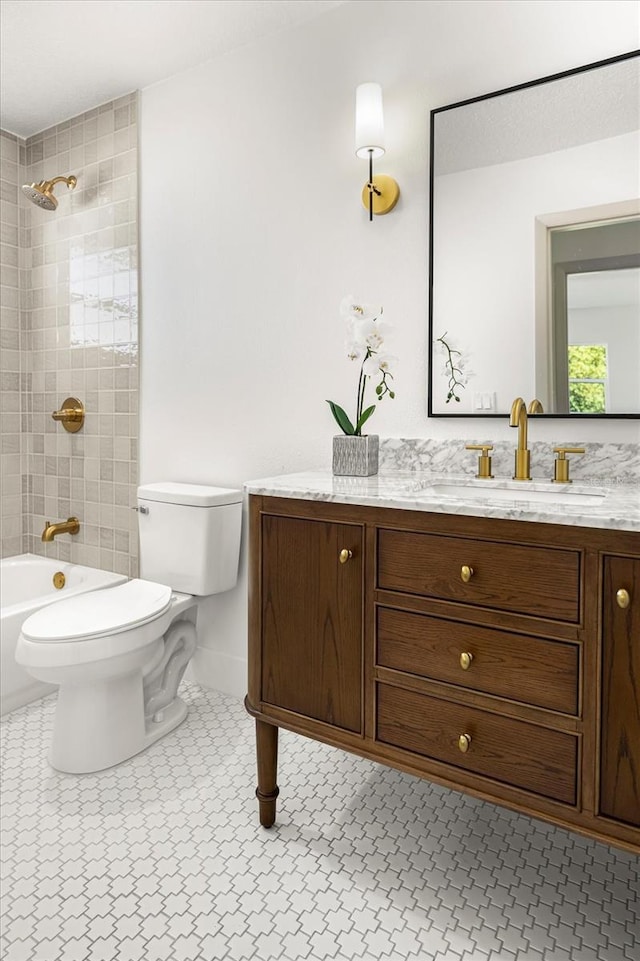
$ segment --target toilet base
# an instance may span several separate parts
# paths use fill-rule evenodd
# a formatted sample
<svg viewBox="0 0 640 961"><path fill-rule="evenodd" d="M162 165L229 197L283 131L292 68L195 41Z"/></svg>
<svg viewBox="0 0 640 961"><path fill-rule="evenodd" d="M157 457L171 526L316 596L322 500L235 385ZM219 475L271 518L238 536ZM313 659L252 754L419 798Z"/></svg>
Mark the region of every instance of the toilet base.
<svg viewBox="0 0 640 961"><path fill-rule="evenodd" d="M188 712L187 706L181 698L175 697L172 703L158 713L151 719L147 719L146 724L145 744L143 749L149 746L157 740L181 724L186 717Z"/></svg>
<svg viewBox="0 0 640 961"><path fill-rule="evenodd" d="M178 726L186 718L187 705L178 697L153 717L145 721L143 688L141 675L137 673L126 677L116 677L90 686L60 685L49 761L52 767L60 772L75 774L95 773L123 762L136 755ZM81 727L78 726L78 718L82 719Z"/></svg>

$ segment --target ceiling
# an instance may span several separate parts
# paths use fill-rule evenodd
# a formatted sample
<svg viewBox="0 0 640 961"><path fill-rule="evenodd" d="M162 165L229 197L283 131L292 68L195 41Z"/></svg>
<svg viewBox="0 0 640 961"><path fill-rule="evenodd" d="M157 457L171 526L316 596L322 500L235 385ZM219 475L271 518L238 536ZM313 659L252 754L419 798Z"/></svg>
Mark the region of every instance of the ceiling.
<svg viewBox="0 0 640 961"><path fill-rule="evenodd" d="M218 56L311 19L340 5L347 0L79 0L0 0L1 79L0 90L0 127L24 138L135 89L139 89Z"/></svg>

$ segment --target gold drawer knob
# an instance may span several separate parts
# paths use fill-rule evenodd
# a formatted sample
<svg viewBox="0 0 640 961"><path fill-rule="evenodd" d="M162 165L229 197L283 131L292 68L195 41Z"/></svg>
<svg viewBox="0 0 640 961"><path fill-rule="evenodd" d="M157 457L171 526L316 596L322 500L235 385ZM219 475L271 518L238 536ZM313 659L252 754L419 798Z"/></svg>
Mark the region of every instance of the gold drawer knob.
<svg viewBox="0 0 640 961"><path fill-rule="evenodd" d="M340 551L339 558L340 563L343 564L347 563L351 559L353 555L351 550L345 548Z"/></svg>
<svg viewBox="0 0 640 961"><path fill-rule="evenodd" d="M616 602L620 608L625 609L629 606L630 602L630 597L629 593L626 589L622 588L617 591L616 596Z"/></svg>
<svg viewBox="0 0 640 961"><path fill-rule="evenodd" d="M461 578L463 582L468 583L473 575L474 573L473 568L467 565L463 565L461 568Z"/></svg>
<svg viewBox="0 0 640 961"><path fill-rule="evenodd" d="M465 671L469 669L473 660L473 654L469 652L462 652L459 659L460 667Z"/></svg>
<svg viewBox="0 0 640 961"><path fill-rule="evenodd" d="M467 734L461 734L458 739L458 746L459 750L463 753L467 753L470 747L471 743L471 736Z"/></svg>

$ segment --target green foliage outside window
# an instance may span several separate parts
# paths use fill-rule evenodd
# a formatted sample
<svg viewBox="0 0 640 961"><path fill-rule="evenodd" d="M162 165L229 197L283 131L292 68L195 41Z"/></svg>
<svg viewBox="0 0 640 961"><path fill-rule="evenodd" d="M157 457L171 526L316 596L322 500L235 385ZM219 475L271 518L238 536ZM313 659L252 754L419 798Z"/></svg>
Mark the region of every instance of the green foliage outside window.
<svg viewBox="0 0 640 961"><path fill-rule="evenodd" d="M571 413L604 413L606 409L605 383L607 375L607 356L606 345L573 345L568 347L569 397L569 409Z"/></svg>

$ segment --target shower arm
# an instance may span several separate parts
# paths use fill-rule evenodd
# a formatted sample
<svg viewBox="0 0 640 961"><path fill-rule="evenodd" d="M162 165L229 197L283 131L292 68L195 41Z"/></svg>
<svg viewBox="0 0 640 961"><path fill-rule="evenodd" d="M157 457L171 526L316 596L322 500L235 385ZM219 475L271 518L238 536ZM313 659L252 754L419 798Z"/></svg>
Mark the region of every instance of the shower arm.
<svg viewBox="0 0 640 961"><path fill-rule="evenodd" d="M56 177L51 180L46 182L50 190L56 183L63 182L71 189L74 189L77 183L77 178L73 175L67 177L62 176Z"/></svg>

